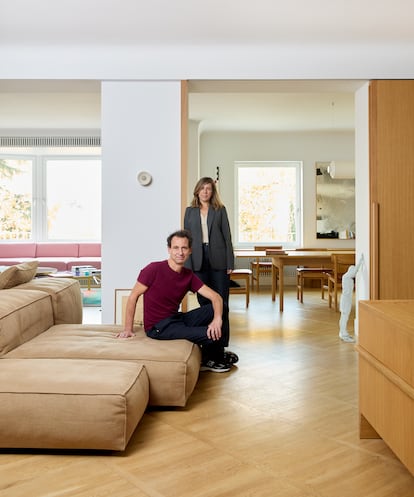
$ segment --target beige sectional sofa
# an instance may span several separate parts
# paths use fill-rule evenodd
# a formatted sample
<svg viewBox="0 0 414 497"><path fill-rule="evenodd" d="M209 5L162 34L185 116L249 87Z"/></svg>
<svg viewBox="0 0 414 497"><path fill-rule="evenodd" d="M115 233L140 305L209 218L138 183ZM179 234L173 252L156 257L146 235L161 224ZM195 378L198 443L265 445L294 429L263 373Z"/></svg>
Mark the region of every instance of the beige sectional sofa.
<svg viewBox="0 0 414 497"><path fill-rule="evenodd" d="M124 450L148 405L155 406L184 406L195 387L198 378L201 356L199 347L185 340L156 341L147 337L142 329L136 329L136 337L122 340L115 337L121 328L117 325L82 325L82 307L79 282L71 279L33 278L34 262L14 266L10 271L15 278L7 281L7 270L0 273L0 360L0 448L88 449ZM33 276L26 268L31 265Z"/></svg>

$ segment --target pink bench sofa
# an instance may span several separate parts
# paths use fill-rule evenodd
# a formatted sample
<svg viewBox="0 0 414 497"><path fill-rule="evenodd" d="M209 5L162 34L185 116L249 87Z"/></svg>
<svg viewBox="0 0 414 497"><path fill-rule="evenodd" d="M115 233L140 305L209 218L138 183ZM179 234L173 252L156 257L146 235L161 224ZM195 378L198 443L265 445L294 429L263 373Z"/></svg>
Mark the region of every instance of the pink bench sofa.
<svg viewBox="0 0 414 497"><path fill-rule="evenodd" d="M45 242L4 242L0 244L0 266L9 266L14 265L31 260L39 260L39 267L53 267L60 271L70 271L73 265L90 265L101 270L101 243L83 242L78 243L72 242L59 242L55 243Z"/></svg>

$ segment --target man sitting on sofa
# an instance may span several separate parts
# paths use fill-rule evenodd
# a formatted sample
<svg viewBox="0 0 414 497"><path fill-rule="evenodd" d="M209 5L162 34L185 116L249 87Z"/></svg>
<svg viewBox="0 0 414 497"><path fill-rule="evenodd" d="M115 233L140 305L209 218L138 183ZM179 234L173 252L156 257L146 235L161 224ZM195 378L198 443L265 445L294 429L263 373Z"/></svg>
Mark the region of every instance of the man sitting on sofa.
<svg viewBox="0 0 414 497"><path fill-rule="evenodd" d="M142 269L138 276L137 281L129 296L126 308L126 318L124 331L118 334L119 338L126 338L134 336L133 329L133 318L139 297L145 293L144 306L144 327L149 338L161 340L186 339L201 346L202 356L202 364L200 371L227 372L238 359L237 355L232 352L224 350L223 341L229 334L228 309L223 309L223 302L221 296L206 285L189 269L185 268L184 264L191 253L192 238L190 232L186 230L180 230L171 234L167 239L169 259L151 263ZM197 292L209 299L211 303L185 313L177 312L182 300L188 291Z"/></svg>

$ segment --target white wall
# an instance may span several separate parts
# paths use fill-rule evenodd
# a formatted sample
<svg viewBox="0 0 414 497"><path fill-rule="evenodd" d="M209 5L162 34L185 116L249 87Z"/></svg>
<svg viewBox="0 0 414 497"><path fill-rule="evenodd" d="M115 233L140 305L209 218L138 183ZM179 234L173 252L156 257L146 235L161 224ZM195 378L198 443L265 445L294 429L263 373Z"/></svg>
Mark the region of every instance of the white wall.
<svg viewBox="0 0 414 497"><path fill-rule="evenodd" d="M354 132L310 133L251 133L229 132L206 132L201 135L200 144L200 175L215 177L217 165L220 165L220 193L228 212L234 238L235 232L234 228L235 222L234 161L251 161L296 160L303 161L303 209L304 213L303 238L303 245L310 247L326 247L327 239L316 239L316 188L315 161L354 161ZM337 240L329 240L329 246L341 248L354 247L355 240Z"/></svg>
<svg viewBox="0 0 414 497"><path fill-rule="evenodd" d="M193 197L193 193L194 187L197 181L200 177L199 160L199 129L200 123L197 121L189 120L188 125L188 165L186 201L186 205L189 205Z"/></svg>
<svg viewBox="0 0 414 497"><path fill-rule="evenodd" d="M114 323L114 289L131 288L135 283L139 270L150 261L165 259L167 255L166 237L181 226L181 179L181 158L180 137L181 115L180 82L174 81L166 82L102 82L102 215L102 274L102 323ZM154 179L150 186L144 187L137 182L138 171L149 171Z"/></svg>
<svg viewBox="0 0 414 497"><path fill-rule="evenodd" d="M358 272L356 279L356 301L369 299L370 289L370 273L369 269L370 261L370 220L369 171L369 97L368 92L369 84L366 84L356 92L355 99L356 132L355 145L356 169L356 224L357 228L356 249L356 262L358 263L363 256L363 261ZM354 328L357 335L358 331L358 306L356 309L356 322Z"/></svg>

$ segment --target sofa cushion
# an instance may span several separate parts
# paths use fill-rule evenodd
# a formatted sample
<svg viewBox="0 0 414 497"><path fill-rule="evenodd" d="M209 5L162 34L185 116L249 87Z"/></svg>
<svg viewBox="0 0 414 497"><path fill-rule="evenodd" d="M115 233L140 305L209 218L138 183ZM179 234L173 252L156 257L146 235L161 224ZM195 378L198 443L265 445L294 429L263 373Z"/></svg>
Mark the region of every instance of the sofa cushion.
<svg viewBox="0 0 414 497"><path fill-rule="evenodd" d="M20 242L12 243L6 242L2 242L0 245L0 258L9 258L21 260L23 258L35 258L36 252L36 243Z"/></svg>
<svg viewBox="0 0 414 497"><path fill-rule="evenodd" d="M143 330L137 331L135 337L128 339L120 339L115 336L124 328L120 325L58 325L51 328L35 338L8 353L6 358L46 358L51 357L67 359L95 359L130 360L137 361L145 365L150 383L149 404L155 406L185 406L187 400L194 388L198 379L201 360L201 354L198 346L186 340L155 340L148 338Z"/></svg>
<svg viewBox="0 0 414 497"><path fill-rule="evenodd" d="M124 450L146 408L148 399L148 378L144 367L136 362L40 359L8 360L0 360L0 446L7 448L95 449Z"/></svg>
<svg viewBox="0 0 414 497"><path fill-rule="evenodd" d="M15 265L6 268L2 268L0 274L0 289L7 288L8 288L9 281L11 281L12 280L17 269Z"/></svg>
<svg viewBox="0 0 414 497"><path fill-rule="evenodd" d="M63 257L70 258L74 257L78 257L79 247L78 249L79 243L55 243L39 242L36 246L36 257L46 258Z"/></svg>
<svg viewBox="0 0 414 497"><path fill-rule="evenodd" d="M0 307L0 357L17 347L32 339L54 325L54 319L51 298L47 293L41 291L31 290L22 291L17 288L1 290Z"/></svg>
<svg viewBox="0 0 414 497"><path fill-rule="evenodd" d="M19 264L15 266L15 270L10 277L7 282L2 288L8 289L27 282L33 279L36 274L38 266L38 261L29 261L31 262L26 262Z"/></svg>
<svg viewBox="0 0 414 497"><path fill-rule="evenodd" d="M82 323L83 312L81 291L79 282L75 279L67 278L43 277L36 278L27 283L21 285L17 287L20 290L39 290L47 293L51 296L54 318L54 324L67 324L72 323L77 324Z"/></svg>
<svg viewBox="0 0 414 497"><path fill-rule="evenodd" d="M79 250L78 257L84 257L82 258L89 257L101 257L101 243L79 243Z"/></svg>

